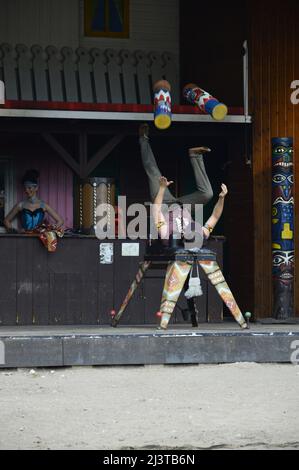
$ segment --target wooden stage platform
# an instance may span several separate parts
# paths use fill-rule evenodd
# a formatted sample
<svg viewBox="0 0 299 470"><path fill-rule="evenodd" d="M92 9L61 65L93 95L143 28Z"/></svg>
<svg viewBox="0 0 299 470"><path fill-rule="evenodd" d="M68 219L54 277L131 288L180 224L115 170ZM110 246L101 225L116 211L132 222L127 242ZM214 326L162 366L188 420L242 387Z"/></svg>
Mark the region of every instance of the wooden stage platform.
<svg viewBox="0 0 299 470"><path fill-rule="evenodd" d="M173 325L166 331L157 330L155 325L121 326L114 328L107 326L30 326L0 327L0 368L100 365L106 366L119 365L176 364L251 362L265 363L270 362L291 363L299 347L299 324L272 325L252 324L249 330L241 330L239 326L233 322L226 322L219 324L202 324L197 328L181 325ZM299 351L296 358L299 360Z"/></svg>

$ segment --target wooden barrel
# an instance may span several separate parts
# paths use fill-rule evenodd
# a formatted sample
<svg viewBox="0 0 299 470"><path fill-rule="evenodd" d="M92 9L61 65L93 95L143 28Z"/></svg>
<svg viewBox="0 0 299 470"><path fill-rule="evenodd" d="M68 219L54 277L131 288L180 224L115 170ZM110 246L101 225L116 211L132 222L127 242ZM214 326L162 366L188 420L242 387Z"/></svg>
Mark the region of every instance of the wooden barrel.
<svg viewBox="0 0 299 470"><path fill-rule="evenodd" d="M114 178L102 177L95 177L91 178L87 178L81 181L80 181L77 192L76 203L77 208L76 209L77 215L76 219L79 230L86 234L95 234L96 225L98 220L97 207L101 204L108 204L115 207L115 182ZM108 225L109 223L109 217L110 213L108 213Z"/></svg>

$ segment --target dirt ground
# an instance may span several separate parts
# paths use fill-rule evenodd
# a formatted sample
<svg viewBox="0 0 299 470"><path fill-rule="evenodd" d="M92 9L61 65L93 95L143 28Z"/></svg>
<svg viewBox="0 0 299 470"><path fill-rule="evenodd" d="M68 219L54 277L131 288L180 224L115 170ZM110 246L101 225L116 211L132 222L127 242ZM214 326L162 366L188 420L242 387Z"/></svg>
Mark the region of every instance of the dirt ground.
<svg viewBox="0 0 299 470"><path fill-rule="evenodd" d="M69 368L0 370L0 449L218 449L299 449L299 366L291 365L243 363L216 365L113 367L75 367Z"/></svg>

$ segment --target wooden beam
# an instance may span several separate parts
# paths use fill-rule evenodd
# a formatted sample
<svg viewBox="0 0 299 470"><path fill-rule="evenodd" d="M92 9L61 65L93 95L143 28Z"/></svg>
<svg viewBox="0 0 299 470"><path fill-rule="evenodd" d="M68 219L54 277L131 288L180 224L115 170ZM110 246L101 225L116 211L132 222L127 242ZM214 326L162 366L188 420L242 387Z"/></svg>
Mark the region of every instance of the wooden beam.
<svg viewBox="0 0 299 470"><path fill-rule="evenodd" d="M85 132L89 135L110 135L111 137L117 134L124 134L127 136L135 136L138 140L138 127L141 122L127 121L102 121L56 120L34 120L23 118L15 119L12 123L12 120L7 118L0 118L0 126L1 140L3 133L24 134L39 134L43 133L54 134L78 135L81 132ZM184 137L201 135L206 137L213 136L226 137L232 135L239 135L240 129L244 129L245 124L214 123L204 122L206 123L186 122L173 122L167 132L162 132L155 128L154 124L150 124L150 137L166 138L180 136Z"/></svg>
<svg viewBox="0 0 299 470"><path fill-rule="evenodd" d="M116 135L111 139L93 155L88 163L87 168L87 175L88 175L105 159L120 142L124 139L125 135L123 134L119 134L117 135Z"/></svg>
<svg viewBox="0 0 299 470"><path fill-rule="evenodd" d="M87 177L89 173L87 170L87 165L88 145L87 136L86 132L80 132L79 137L79 148L80 168L80 177L83 178Z"/></svg>
<svg viewBox="0 0 299 470"><path fill-rule="evenodd" d="M80 167L78 164L62 145L50 134L48 133L43 133L41 134L44 139L59 155L70 167L76 174L80 176Z"/></svg>

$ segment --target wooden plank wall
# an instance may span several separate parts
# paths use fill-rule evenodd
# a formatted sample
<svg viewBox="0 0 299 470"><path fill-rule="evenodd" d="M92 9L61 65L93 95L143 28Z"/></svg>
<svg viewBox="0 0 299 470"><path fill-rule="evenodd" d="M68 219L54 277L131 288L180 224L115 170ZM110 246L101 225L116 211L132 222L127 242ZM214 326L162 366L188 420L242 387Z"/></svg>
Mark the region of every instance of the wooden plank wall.
<svg viewBox="0 0 299 470"><path fill-rule="evenodd" d="M150 51L164 49L178 56L179 50L179 0L134 0L130 0L130 37L126 39L110 38L92 38L84 37L83 22L83 0L0 0L0 41L14 44L23 43L28 45L39 44L44 47L50 44L59 48L66 46L74 48L81 46L89 48L95 47Z"/></svg>
<svg viewBox="0 0 299 470"><path fill-rule="evenodd" d="M254 302L254 265L253 254L254 250L253 235L254 231L253 212L253 200L252 167L249 163L250 149L248 143L250 139L251 132L249 127L242 128L236 136L228 139L228 157L225 182L228 186L229 194L225 201L224 218L224 228L223 232L227 240L225 244L226 252L226 256L224 261L225 273L230 287L242 312L250 311L255 313Z"/></svg>
<svg viewBox="0 0 299 470"><path fill-rule="evenodd" d="M67 45L71 47L79 47L79 5L78 0L25 0L0 0L0 42L11 42L14 44L23 43L32 45L39 44L46 46L50 44L60 47Z"/></svg>
<svg viewBox="0 0 299 470"><path fill-rule="evenodd" d="M299 206L299 193L298 189L299 166L296 162L296 157L299 153L299 105L294 106L290 100L291 92L290 85L293 80L299 80L299 36L298 32L299 22L299 2L294 0L250 0L249 5L251 24L251 35L249 44L250 56L250 106L254 121L253 128L253 164L254 198L254 220L255 224L254 239L255 279L255 313L257 317L267 317L272 316L272 289L271 230L271 137L280 136L292 136L294 140L294 155L295 165L294 169L295 185L295 208ZM299 315L299 282L295 286L295 295L296 315ZM295 250L295 278L299 279L299 252ZM299 227L299 217L295 221L295 239L298 239Z"/></svg>
<svg viewBox="0 0 299 470"><path fill-rule="evenodd" d="M180 74L182 87L189 82L196 83L217 98L230 106L243 106L243 68L242 45L247 36L247 10L245 1L206 2L204 3L197 0L188 0L188 2L180 0Z"/></svg>
<svg viewBox="0 0 299 470"><path fill-rule="evenodd" d="M65 237L59 240L56 253L48 253L36 236L0 235L0 280L2 288L0 290L0 326L11 325L20 325L109 324L111 320L110 313L112 309L119 309L136 274L145 249L145 241L139 241L140 252L138 257L122 256L122 244L131 240L113 240L113 264L101 264L99 254L100 240L90 237ZM157 320L155 314L159 309L166 267L152 275L154 270L148 270L148 277L144 279L130 302L121 321L121 325L155 324ZM203 282L204 296L199 299L200 321L206 321L206 311L210 313L208 317L209 321L221 321L222 303L215 288L209 286L207 295L206 276L200 271ZM222 243L211 240L207 247L217 252L218 259L222 260ZM178 306L173 315L172 323L183 323L182 315ZM181 309L188 307L183 292L178 303Z"/></svg>

